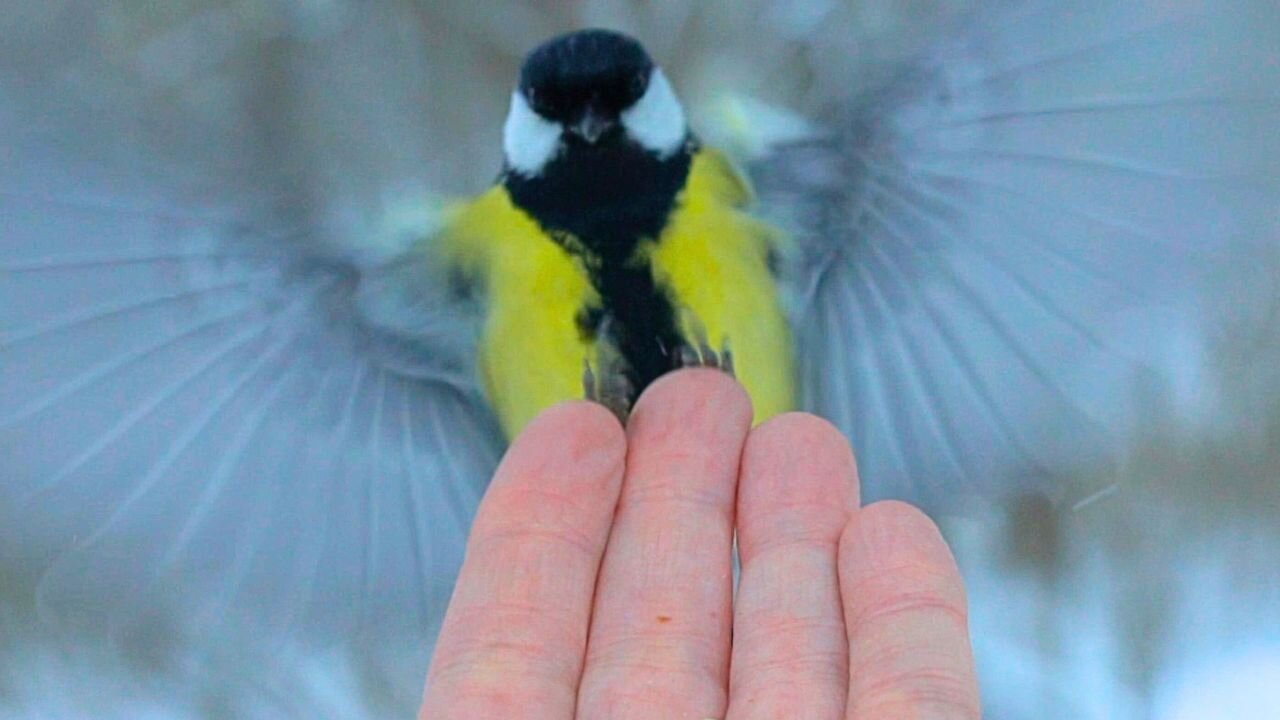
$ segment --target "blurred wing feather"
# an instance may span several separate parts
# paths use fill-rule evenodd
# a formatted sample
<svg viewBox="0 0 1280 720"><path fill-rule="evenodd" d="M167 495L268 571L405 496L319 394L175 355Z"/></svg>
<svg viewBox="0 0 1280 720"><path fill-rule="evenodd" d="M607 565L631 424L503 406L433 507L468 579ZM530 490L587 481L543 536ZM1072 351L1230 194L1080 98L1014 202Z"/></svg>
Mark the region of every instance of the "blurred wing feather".
<svg viewBox="0 0 1280 720"><path fill-rule="evenodd" d="M790 266L804 405L832 419L852 436L871 497L902 497L942 508L1032 491L1079 503L1108 486L1106 465L1133 425L1131 394L1139 371L1198 362L1171 350L1171 338L1205 331L1207 296L1215 270L1249 257L1275 204L1277 94L1272 12L1262 3L1245 3L1236 15L1199 0L1175 3L1073 0L1066 2L984 3L941 42L873 89L848 79L849 94L828 115L820 135L780 144L751 167L766 212L800 238ZM1071 474L1095 478L1096 484L1063 480ZM828 38L815 47L841 47Z"/></svg>
<svg viewBox="0 0 1280 720"><path fill-rule="evenodd" d="M214 31L239 17L204 14L155 29L133 28L145 37L122 49L112 44L111 23L60 23L56 12L25 28L0 65L0 144L8 155L0 175L0 430L0 542L8 560L44 569L38 592L42 609L60 619L98 624L106 613L119 624L145 620L168 607L196 627L242 611L255 622L344 632L376 624L426 629L440 617L460 559L469 519L500 449L500 439L471 379L473 317L432 261L427 237L435 215L423 189L430 166L425 129L401 126L420 112L415 86L431 75L403 71L421 61L409 19L389 11L362 13L334 27L302 23L306 32L328 32L321 43L290 31L307 18L279 17L253 33ZM106 46L99 59L81 56L75 48ZM262 43L262 49L219 46L230 41ZM158 67L162 55L182 66Z"/></svg>

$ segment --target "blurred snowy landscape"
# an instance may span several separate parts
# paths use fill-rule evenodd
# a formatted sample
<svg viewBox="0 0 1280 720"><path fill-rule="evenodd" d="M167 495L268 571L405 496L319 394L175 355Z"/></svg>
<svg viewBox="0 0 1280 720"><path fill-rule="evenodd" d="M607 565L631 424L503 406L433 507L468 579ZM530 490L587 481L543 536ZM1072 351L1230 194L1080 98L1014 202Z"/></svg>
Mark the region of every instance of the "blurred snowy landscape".
<svg viewBox="0 0 1280 720"><path fill-rule="evenodd" d="M486 187L502 164L498 139L516 67L526 50L559 31L594 25L625 29L643 40L688 101L695 126L732 92L817 117L851 76L872 80L935 36L967 4L958 0L813 0L809 2L518 2L286 0L176 0L160 4L105 0L86 10L78 0L0 1L0 35L10 45L0 58L74 73L91 56L138 82L179 116L198 116L201 108L231 108L276 122L268 134L289 149L290 167L269 169L296 179L335 227L371 213L408 213L423 195L462 195ZM1270 265L1242 265L1222 301L1250 309L1225 326L1144 330L1145 339L1168 349L1167 379L1132 382L1117 390L1134 398L1142 420L1119 469L1072 468L1081 478L1100 472L1106 492L1073 508L1028 501L1007 508L1000 520L938 517L966 576L986 717L1080 720L1268 720L1280 717L1280 298ZM356 637L347 644L260 643L251 633L196 652L185 644L182 618L167 618L151 633L116 643L44 625L34 599L39 573L33 563L0 568L0 718L309 718L409 717L415 709L430 649L423 637ZM402 59L404 74L386 78L362 54L380 49ZM98 46L55 41L79 14ZM350 108L350 90L364 86L385 100L375 108ZM0 123L6 118L5 93L22 91L0 77ZM1280 47L1280 26L1260 29ZM844 65L813 62L835 54Z"/></svg>

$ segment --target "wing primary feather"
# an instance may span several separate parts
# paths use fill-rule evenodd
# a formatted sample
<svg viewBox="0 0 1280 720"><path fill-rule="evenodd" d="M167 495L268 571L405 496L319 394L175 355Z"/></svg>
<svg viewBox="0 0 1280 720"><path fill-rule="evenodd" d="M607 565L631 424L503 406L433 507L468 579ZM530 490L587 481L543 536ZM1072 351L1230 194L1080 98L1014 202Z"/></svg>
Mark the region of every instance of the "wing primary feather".
<svg viewBox="0 0 1280 720"><path fill-rule="evenodd" d="M297 376L297 366L290 366L274 380L238 428L225 452L221 456L207 482L202 483L201 489L193 504L190 515L185 519L178 533L160 560L159 566L161 570L173 565L185 550L199 526L224 490L236 467L241 461L247 447L261 428L267 416L267 412L278 400L288 381Z"/></svg>
<svg viewBox="0 0 1280 720"><path fill-rule="evenodd" d="M1116 98L1098 98L1082 102L999 111L964 117L940 123L921 125L904 132L909 137L925 131L962 128L977 125L986 125L1035 118L1108 113L1123 111L1163 110L1214 107L1238 107L1245 104L1280 104L1280 99L1225 95L1212 96L1194 95L1181 97L1143 98L1120 97Z"/></svg>
<svg viewBox="0 0 1280 720"><path fill-rule="evenodd" d="M298 327L282 336L259 356L212 402L202 412L155 463L135 488L112 512L102 525L87 536L81 545L85 547L93 545L115 526L130 508L150 491L163 478L166 471L191 445L226 406L236 398L255 377L293 345L301 333ZM309 297L296 299L288 311L297 311L299 307L316 300L320 293L314 293Z"/></svg>
<svg viewBox="0 0 1280 720"><path fill-rule="evenodd" d="M231 252L223 250L211 250L206 252L161 253L148 252L103 254L97 253L76 254L72 255L68 254L14 261L0 261L0 270L12 273L28 273L147 264L154 263L207 261L217 262L229 259L248 259L262 257L262 253L249 251L239 252Z"/></svg>
<svg viewBox="0 0 1280 720"><path fill-rule="evenodd" d="M870 386L868 393L874 397L865 399L872 406L874 414L868 413L867 424L863 426L864 436L869 435L873 417L879 416L879 422L874 423L882 437L886 438L892 460L898 467L903 477L910 477L909 463L896 432L898 425L892 403L889 401L884 384L877 381L865 384ZM861 299L860 286L856 283L841 281L837 286L847 299L847 307L856 308L853 317L859 331L855 335L854 342L870 342L872 337L866 315L868 304ZM864 378L881 378L887 374L886 369L880 365L880 351L861 354L867 367ZM851 408L865 400L854 393L843 397L852 398L851 402L842 403L841 407ZM826 368L828 372L843 376L844 368ZM856 263L858 259L850 257L847 262ZM861 439L854 438L855 446Z"/></svg>
<svg viewBox="0 0 1280 720"><path fill-rule="evenodd" d="M179 214L167 207L130 207L117 203L108 203L99 199L71 198L63 198L0 190L0 198L11 201L33 205L46 205L79 212L90 211L100 213L135 216L178 223L220 227L234 231L242 230L245 226L243 222L218 216L213 214Z"/></svg>
<svg viewBox="0 0 1280 720"><path fill-rule="evenodd" d="M18 424L55 405L81 390L89 387L111 375L154 353L161 351L203 331L245 316L250 310L247 303L241 302L239 307L233 307L217 315L201 319L201 321L181 328L176 332L162 336L156 341L98 364L57 387L53 391L30 402L7 417L0 417L0 430Z"/></svg>
<svg viewBox="0 0 1280 720"><path fill-rule="evenodd" d="M1061 202L1052 204L1036 199L1033 194L1004 184L960 173L943 171L920 165L912 165L913 171L943 179L949 179L981 186L1000 191L1041 209L1052 212L1064 212L1095 223L1120 230L1133 237L1142 239L1161 249L1169 245L1167 241L1145 229L1114 217L1094 213L1073 203ZM1100 268L1084 262L1081 257L1064 252L1035 233L1026 233L1023 238L1046 254L1099 282L1105 283L1123 294L1134 296L1139 290ZM955 201L943 201L955 208L961 208ZM1213 252L1211 247L1203 252ZM1186 250L1178 245L1172 247ZM966 211L974 211L966 206Z"/></svg>
<svg viewBox="0 0 1280 720"><path fill-rule="evenodd" d="M322 483L319 473L309 472L301 492L310 502L314 502L320 517L313 517L305 529L315 541L308 547L299 547L293 569L295 574L301 574L297 583L290 582L287 586L298 588L286 594L293 596L281 604L280 624L287 627L296 626L302 615L311 604L315 573L318 568L319 559L323 554L324 539L328 537L330 520L329 501L333 483ZM331 391L338 378L338 369L330 366L319 380L302 414L310 420L318 413L325 400L331 397ZM315 442L303 443L303 458L309 459L309 448L316 446ZM321 443L327 448L329 443Z"/></svg>
<svg viewBox="0 0 1280 720"><path fill-rule="evenodd" d="M956 337L935 306L924 294L917 291L915 294L930 320L932 328L937 331L952 358L960 364L963 375L980 402L992 425L1018 457L1035 466L1039 465L1034 455L1025 447L998 407L991 389L978 371L977 364L963 343ZM903 243L904 247L924 262L931 262L927 253L922 253L914 243L883 214L869 207L869 215L891 235ZM890 260L886 260L886 266L904 280L904 285L911 287L905 280L904 271ZM953 275L952 283L959 282Z"/></svg>
<svg viewBox="0 0 1280 720"><path fill-rule="evenodd" d="M1050 68L1061 63L1079 59L1097 51L1120 46L1147 32L1177 25L1178 21L1170 19L1153 25L1131 29L1093 42L1080 45L1065 51L1055 53L1027 62L1008 65L996 68L960 82L949 84L946 88L952 93L973 89L1010 76L1023 74L1031 70Z"/></svg>
<svg viewBox="0 0 1280 720"><path fill-rule="evenodd" d="M987 262L999 270L1038 306L1065 326L1069 328L1096 349L1111 354L1114 350L1097 333L1069 314L1046 296L1044 291L1032 284L1002 261L998 252L988 252L983 255ZM877 193L887 201L895 204L902 210L935 229L955 242L960 242L953 228L945 225L899 195L890 191L875 174L869 174L867 180L869 192ZM890 222L885 214L878 211L869 202L868 213L875 216L883 228L908 245L915 245L908 238L906 233ZM961 209L957 202L928 187L919 187L920 191L926 193L929 198L956 210ZM989 247L989 240L981 233L975 233L967 239L977 244ZM949 279L954 283L960 280L948 272Z"/></svg>
<svg viewBox="0 0 1280 720"><path fill-rule="evenodd" d="M990 327L1000 338L1027 370L1066 407L1075 407L1074 403L1052 379L1047 370L1028 353L1024 345L1014 336L1013 332L995 310L969 286L959 281L950 270L946 268L944 263L938 263L939 268L950 277L952 286L964 300L988 322Z"/></svg>
<svg viewBox="0 0 1280 720"><path fill-rule="evenodd" d="M1064 392L1039 362L1029 355L1023 343L1019 342L993 308L957 276L951 268L928 253L921 250L909 234L902 231L886 216L869 203L867 211L886 231L903 243L920 262L931 266L944 276L956 293L978 312L1011 352L1051 395L1055 396L1061 407L1072 408L1088 419L1089 414ZM981 379L976 365L957 338L951 336L947 324L936 312L931 303L924 302L923 306L929 314L933 325L941 333L953 356L965 368L965 376L971 380L989 414L1014 451L1034 469L1047 474L1048 470L1017 438L1017 434L1008 424L999 410L991 391ZM1102 349L1107 349L1107 345L1098 340ZM1097 339L1090 334L1085 337Z"/></svg>
<svg viewBox="0 0 1280 720"><path fill-rule="evenodd" d="M855 331L836 312L823 312L825 330L832 339L838 338L845 342L842 346L849 347L859 339L847 337ZM857 397L851 385L852 379L849 373L841 372L836 368L819 366L812 371L817 375L823 376L833 383L835 391L842 397ZM849 405L843 404L838 407L841 416L832 419L852 429L851 435L856 441L864 437L863 429L857 414L848 412ZM825 284L825 268L814 284L814 293L819 292ZM803 383L802 388L807 393L818 384L815 383Z"/></svg>
<svg viewBox="0 0 1280 720"><path fill-rule="evenodd" d="M803 286L795 296L795 313L802 313L807 310L812 310L823 286L828 284L831 278L833 270L838 262L843 251L841 245L834 243L829 243L819 248L812 262L815 271L811 273L812 279Z"/></svg>
<svg viewBox="0 0 1280 720"><path fill-rule="evenodd" d="M363 486L365 521L363 526L364 560L362 567L362 593L357 624L365 627L371 620L369 614L377 594L377 580L381 535L380 529L381 521L380 514L381 510L377 495L380 481L379 476L384 466L382 458L383 447L382 434L387 387L387 373L377 368L375 383L375 405L371 423L370 452L369 461L366 465L367 474Z"/></svg>
<svg viewBox="0 0 1280 720"><path fill-rule="evenodd" d="M352 371L352 379L336 426L332 434L333 447L352 447L355 440L355 425L353 421L356 403L362 389L369 370L365 362L357 362ZM300 620L299 615L311 606L324 555L324 548L322 543L316 547L312 558L304 558L303 575L293 602L287 603L285 608L294 608L292 617L285 617L282 621L288 626ZM320 507L323 515L318 538L328 538L333 520L334 495L337 489L333 483L328 483L320 489Z"/></svg>
<svg viewBox="0 0 1280 720"><path fill-rule="evenodd" d="M138 300L134 299L118 303L110 303L67 314L51 321L25 330L0 336L0 348L7 349L18 344L42 337L52 333L66 330L92 322L138 310L180 300L189 299L224 291L245 287L267 275L267 272L258 274L162 294Z"/></svg>
<svg viewBox="0 0 1280 720"><path fill-rule="evenodd" d="M1244 174L1230 176L1218 174L1188 172L1156 167L1097 154L1068 155L1057 153L999 150L989 148L945 149L931 147L927 150L930 154L960 157L976 157L1061 164L1093 169L1101 169L1142 176L1189 182L1208 182L1235 179L1246 180L1257 178Z"/></svg>
<svg viewBox="0 0 1280 720"><path fill-rule="evenodd" d="M218 618L224 616L224 608L232 607L234 598L239 594L262 546L263 535L271 528L282 493L286 491L286 482L270 482L260 486L267 496L260 502L251 503L252 513L239 531L239 538L235 545L234 556L223 581L218 584L215 600L205 603L201 617L197 622L198 627L216 627ZM272 453L277 469L286 463L293 461L292 453L285 451ZM268 393L276 396L283 390L286 373L282 373ZM264 409L271 403L265 402L258 406ZM296 370L296 365L289 368Z"/></svg>
<svg viewBox="0 0 1280 720"><path fill-rule="evenodd" d="M428 572L430 552L427 540L428 532L423 524L428 515L420 494L421 490L418 486L418 457L412 432L412 416L409 393L402 391L400 407L400 432L402 461L401 465L403 488L405 496L406 525L411 533L410 544L413 572L417 580L414 587L418 589L416 602L420 617L424 621L431 617L426 590L430 583ZM443 475L437 479L448 484L454 480L447 475Z"/></svg>
<svg viewBox="0 0 1280 720"><path fill-rule="evenodd" d="M475 506L479 500L478 496L467 498L462 495L462 483L450 481L444 483L445 493L454 512L450 513L455 537L466 537L469 533L469 518L461 517L461 509ZM441 402L430 406L432 437L439 438L459 437L459 428L446 427L443 415L444 409ZM443 464L452 480L461 475L463 464L459 462L455 452L456 442L442 442L439 447L444 460ZM455 398L450 398L450 402L457 402Z"/></svg>
<svg viewBox="0 0 1280 720"><path fill-rule="evenodd" d="M47 479L40 482L20 498L19 504L30 504L42 493L56 486L79 469L84 464L118 440L137 424L148 416L167 400L177 394L185 386L212 368L232 353L245 346L268 329L269 323L264 320L234 335L202 361L172 382L164 386L131 412L125 415L109 430L71 459Z"/></svg>
<svg viewBox="0 0 1280 720"><path fill-rule="evenodd" d="M870 254L857 264L858 278L865 286L871 301L897 350L898 360L885 363L891 367L902 367L908 376L905 387L909 397L915 398L925 410L923 414L935 438L941 442L946 463L962 476L967 473L959 451L954 445L945 419L939 419L938 414L945 412L945 405L937 400L939 396L926 373L922 372L918 363L919 351L895 318L887 300L879 286L890 277L868 266L883 252L874 242L864 245ZM914 478L913 482L927 482L928 474L917 467L907 477ZM900 419L897 434L901 437L911 437L913 428L904 427Z"/></svg>

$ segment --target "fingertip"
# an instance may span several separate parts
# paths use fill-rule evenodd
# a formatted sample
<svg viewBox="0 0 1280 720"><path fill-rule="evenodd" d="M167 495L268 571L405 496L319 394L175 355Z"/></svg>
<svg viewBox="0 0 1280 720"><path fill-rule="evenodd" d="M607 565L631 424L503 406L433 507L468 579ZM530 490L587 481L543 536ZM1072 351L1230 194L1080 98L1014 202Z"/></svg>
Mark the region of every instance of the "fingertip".
<svg viewBox="0 0 1280 720"><path fill-rule="evenodd" d="M736 424L749 426L753 412L750 398L741 384L729 374L713 368L687 368L666 374L651 383L638 399L632 414L632 425L650 415L657 415L665 418L671 415L697 414L710 412L725 421L732 421Z"/></svg>
<svg viewBox="0 0 1280 720"><path fill-rule="evenodd" d="M849 442L840 430L823 418L806 412L789 412L771 418L753 430L748 438L744 455L744 464L764 470L776 470L787 476L793 476L805 469L816 471L822 476L837 476L845 480L843 488L849 491L841 497L842 504L851 509L858 506L859 484L855 455Z"/></svg>
<svg viewBox="0 0 1280 720"><path fill-rule="evenodd" d="M615 468L620 472L626 453L626 434L617 418L603 406L589 401L576 400L559 403L537 415L513 441L503 462L503 470L510 471L512 464L526 470L531 466L563 470L574 469L576 474L597 475L612 475Z"/></svg>
<svg viewBox="0 0 1280 720"><path fill-rule="evenodd" d="M846 439L828 422L807 413L788 413L773 418L751 431L744 446L738 501L739 547L744 564L761 549L786 543L809 541L827 543L834 553L836 543L858 503L858 482L853 454Z"/></svg>
<svg viewBox="0 0 1280 720"><path fill-rule="evenodd" d="M578 508L573 512L591 512L605 508L611 513L621 487L627 452L626 436L618 420L606 408L584 400L556 404L535 417L515 439L504 456L483 499L473 526L473 533L488 528L493 521L503 524L535 511L555 514L561 506Z"/></svg>
<svg viewBox="0 0 1280 720"><path fill-rule="evenodd" d="M923 512L905 503L885 500L855 512L840 540L838 567L849 648L849 718L914 717L981 718L981 709L968 630L967 609L962 581L951 552L935 524Z"/></svg>
<svg viewBox="0 0 1280 720"><path fill-rule="evenodd" d="M755 433L766 437L775 433L795 433L820 438L835 444L849 445L847 441L839 430L833 424L821 417L807 412L793 411L780 414L760 424Z"/></svg>
<svg viewBox="0 0 1280 720"><path fill-rule="evenodd" d="M599 445L625 443L622 425L614 414L602 405L586 400L571 400L556 404L540 413L516 440L541 432L548 432L559 434L567 432Z"/></svg>
<svg viewBox="0 0 1280 720"><path fill-rule="evenodd" d="M938 527L928 515L911 504L894 500L886 500L870 504L858 510L842 534L840 545L841 569L860 574L869 574L910 564L926 565L958 573L953 555Z"/></svg>

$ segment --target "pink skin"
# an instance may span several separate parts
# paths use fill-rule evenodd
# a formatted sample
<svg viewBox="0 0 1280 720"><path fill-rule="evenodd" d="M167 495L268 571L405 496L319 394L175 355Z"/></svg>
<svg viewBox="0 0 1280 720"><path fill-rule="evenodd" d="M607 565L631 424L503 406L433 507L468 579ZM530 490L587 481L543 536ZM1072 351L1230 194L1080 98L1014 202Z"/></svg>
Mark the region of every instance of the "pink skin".
<svg viewBox="0 0 1280 720"><path fill-rule="evenodd" d="M525 718L531 720L701 718L979 718L980 713L967 627L963 585L951 554L932 522L912 506L888 501L859 508L858 477L850 447L830 425L811 415L788 413L750 430L750 403L739 385L722 372L685 370L660 379L640 398L625 432L605 408L586 402L565 403L545 412L511 445L479 510L463 567L429 672L420 718ZM742 565L737 601L733 603L731 553L736 529Z"/></svg>

